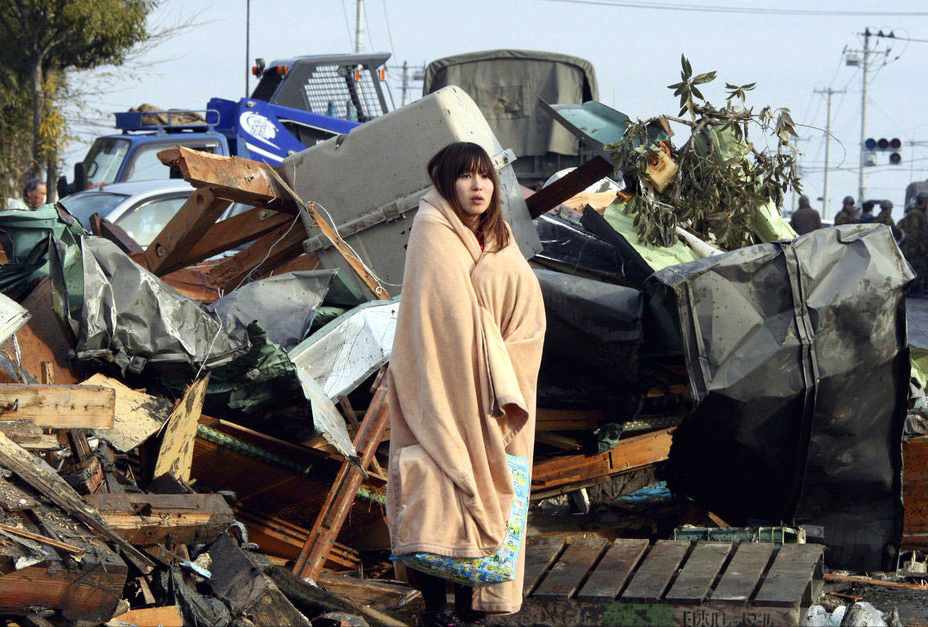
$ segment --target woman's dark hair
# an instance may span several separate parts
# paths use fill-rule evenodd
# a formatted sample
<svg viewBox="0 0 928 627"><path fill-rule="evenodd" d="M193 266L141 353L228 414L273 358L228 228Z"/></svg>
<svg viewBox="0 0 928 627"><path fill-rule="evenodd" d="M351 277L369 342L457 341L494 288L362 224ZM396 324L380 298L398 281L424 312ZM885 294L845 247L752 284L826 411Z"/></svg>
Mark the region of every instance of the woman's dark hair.
<svg viewBox="0 0 928 627"><path fill-rule="evenodd" d="M427 167L428 175L439 194L448 202L456 214L467 225L468 217L459 203L455 190L455 184L458 178L465 174L479 174L492 180L493 188L488 209L478 217L474 233L485 242L488 251L494 252L505 248L509 243L509 232L503 219L500 200L500 180L487 152L477 144L469 142L457 142L448 145L431 158Z"/></svg>

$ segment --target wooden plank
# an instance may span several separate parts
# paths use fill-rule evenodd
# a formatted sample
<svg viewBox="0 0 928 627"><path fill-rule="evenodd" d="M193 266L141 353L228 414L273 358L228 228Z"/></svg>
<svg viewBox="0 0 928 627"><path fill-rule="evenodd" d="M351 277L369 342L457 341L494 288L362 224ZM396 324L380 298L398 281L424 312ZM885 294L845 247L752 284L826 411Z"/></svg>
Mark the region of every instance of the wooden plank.
<svg viewBox="0 0 928 627"><path fill-rule="evenodd" d="M234 519L234 514L224 498L217 494L147 494L129 493L115 494L106 493L86 496L85 500L97 509L104 520L116 533L135 545L148 546L161 543L204 544L211 542L230 527Z"/></svg>
<svg viewBox="0 0 928 627"><path fill-rule="evenodd" d="M612 164L601 156L597 156L525 200L530 214L533 219L552 209L603 178L612 174L614 169Z"/></svg>
<svg viewBox="0 0 928 627"><path fill-rule="evenodd" d="M83 553L83 549L78 547L55 540L51 538L30 532L26 530L4 524L0 524L0 530L50 546L57 548L71 554L79 555Z"/></svg>
<svg viewBox="0 0 928 627"><path fill-rule="evenodd" d="M363 478L361 470L346 460L343 464L303 547L292 572L303 579L316 579L323 568L326 557L335 541L355 500ZM360 468L366 470L369 466L389 421L389 408L386 399L386 386L382 384L377 387L354 441L358 455Z"/></svg>
<svg viewBox="0 0 928 627"><path fill-rule="evenodd" d="M115 408L115 394L111 389L99 387L72 385L30 385L0 384L0 420L28 420L40 427L64 429L81 428L112 428Z"/></svg>
<svg viewBox="0 0 928 627"><path fill-rule="evenodd" d="M705 599L712 585L732 547L730 543L699 541L696 545L670 590L666 595L665 600L670 603L687 604L701 604Z"/></svg>
<svg viewBox="0 0 928 627"><path fill-rule="evenodd" d="M737 603L744 604L749 601L762 575L767 568L774 551L774 545L770 543L752 542L742 542L738 547L736 552L711 596L711 602L716 603Z"/></svg>
<svg viewBox="0 0 928 627"><path fill-rule="evenodd" d="M210 189L198 189L191 195L147 247L143 255L137 255L132 258L147 267L149 271L159 277L189 265L187 258L194 247L215 223L230 204L229 200L217 197Z"/></svg>
<svg viewBox="0 0 928 627"><path fill-rule="evenodd" d="M113 542L145 575L153 570L154 564L146 557L107 526L96 511L85 502L52 468L23 449L0 433L0 463L12 471L21 479L68 513Z"/></svg>
<svg viewBox="0 0 928 627"><path fill-rule="evenodd" d="M563 491L569 491L570 487L579 483L595 480L606 480L616 475L648 466L667 459L672 439L672 427L619 441L615 448L603 453L590 455L583 454L579 455L562 456L536 464L533 468L532 479L532 498L536 499Z"/></svg>
<svg viewBox="0 0 928 627"><path fill-rule="evenodd" d="M126 452L143 443L147 438L160 429L170 416L172 407L170 401L161 397L152 396L140 391L135 390L116 380L97 372L82 384L112 389L115 396L115 406L114 419L111 428L96 428L94 433L110 442L117 451Z"/></svg>
<svg viewBox="0 0 928 627"><path fill-rule="evenodd" d="M169 418L164 433L154 471L153 477L157 478L164 474L169 474L183 481L189 481L193 457L194 441L197 431L197 426L208 386L210 376L208 372L204 377L191 384Z"/></svg>
<svg viewBox="0 0 928 627"><path fill-rule="evenodd" d="M534 590L561 553L567 542L567 538L558 536L532 536L527 539L525 548L526 554L523 584L523 596L527 597Z"/></svg>
<svg viewBox="0 0 928 627"><path fill-rule="evenodd" d="M209 258L257 239L283 225L289 225L294 218L291 214L273 211L262 207L257 207L215 223L202 237L187 254L184 265L189 265Z"/></svg>
<svg viewBox="0 0 928 627"><path fill-rule="evenodd" d="M601 410L569 410L538 408L536 416L536 432L555 431L589 431L595 429L600 421L608 418L608 413Z"/></svg>
<svg viewBox="0 0 928 627"><path fill-rule="evenodd" d="M659 601L690 547L690 543L685 541L659 540L649 551L621 597L622 601L631 602L645 601L650 602Z"/></svg>
<svg viewBox="0 0 928 627"><path fill-rule="evenodd" d="M915 537L928 535L928 436L922 436L903 443L903 493L904 515L904 545L927 546L925 539L916 540Z"/></svg>
<svg viewBox="0 0 928 627"><path fill-rule="evenodd" d="M208 273L209 280L220 288L228 292L238 287L249 274L270 271L280 265L303 254L303 242L307 235L302 221L293 225L292 221L299 218L291 217L289 223L279 226L256 241L251 246L213 267Z"/></svg>
<svg viewBox="0 0 928 627"><path fill-rule="evenodd" d="M117 616L114 620L119 623L136 627L184 627L184 622L178 606L171 606L153 607L136 609Z"/></svg>
<svg viewBox="0 0 928 627"><path fill-rule="evenodd" d="M647 539L617 539L613 543L577 596L576 598L612 600L619 594L648 547L649 543Z"/></svg>
<svg viewBox="0 0 928 627"><path fill-rule="evenodd" d="M297 213L298 207L289 194L281 188L271 173L273 166L242 158L217 155L180 146L176 146L158 153L158 157L164 165L178 168L184 179L197 188L207 187L220 198L252 205L265 205L272 209L293 214Z"/></svg>
<svg viewBox="0 0 928 627"><path fill-rule="evenodd" d="M579 538L573 540L561 557L550 569L544 580L534 593L535 598L571 598L578 589L590 572L593 566L608 546L608 541L601 538Z"/></svg>
<svg viewBox="0 0 928 627"><path fill-rule="evenodd" d="M781 606L799 606L804 600L814 595L813 584L817 573L820 569L824 547L820 545L802 544L785 544L780 546L772 566L766 576L763 583L754 600L756 605Z"/></svg>
<svg viewBox="0 0 928 627"><path fill-rule="evenodd" d="M314 224L348 264L362 281L378 299L386 300L390 298L389 293L380 283L378 279L368 268L358 256L356 252L346 243L337 230L337 225L331 225L325 220L317 209L314 202L303 202L296 193L275 170L269 171L280 187L284 189L293 201L298 205L303 206L312 219Z"/></svg>

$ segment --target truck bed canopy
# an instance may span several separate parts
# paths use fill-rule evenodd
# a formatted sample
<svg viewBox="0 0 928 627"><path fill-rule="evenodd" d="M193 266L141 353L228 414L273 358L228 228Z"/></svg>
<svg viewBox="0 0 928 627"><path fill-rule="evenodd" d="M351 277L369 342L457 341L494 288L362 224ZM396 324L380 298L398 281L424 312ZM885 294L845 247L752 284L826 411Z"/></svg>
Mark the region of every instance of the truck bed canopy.
<svg viewBox="0 0 928 627"><path fill-rule="evenodd" d="M549 153L576 155L579 143L570 133L555 123L539 106L538 98L550 103L579 103L598 99L598 89L593 64L581 58L555 53L536 51L502 49L456 55L436 60L427 65L423 87L423 96L449 85L461 87L472 97L491 126L502 146L512 149L517 156L540 156Z"/></svg>

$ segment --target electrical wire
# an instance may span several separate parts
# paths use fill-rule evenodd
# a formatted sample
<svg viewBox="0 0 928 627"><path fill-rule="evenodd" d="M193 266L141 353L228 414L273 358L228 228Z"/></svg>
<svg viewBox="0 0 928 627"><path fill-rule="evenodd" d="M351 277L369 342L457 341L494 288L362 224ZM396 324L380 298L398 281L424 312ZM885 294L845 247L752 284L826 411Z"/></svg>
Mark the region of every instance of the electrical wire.
<svg viewBox="0 0 928 627"><path fill-rule="evenodd" d="M382 0L382 4L384 13L385 22L387 30L391 53L395 58L396 56L395 49L392 37L392 30L390 24L387 8L387 0Z"/></svg>
<svg viewBox="0 0 928 627"><path fill-rule="evenodd" d="M883 16L906 17L928 16L928 11L865 11L843 10L801 9L785 9L762 7L752 7L724 5L695 5L661 2L653 2L622 0L542 0L540 1L568 4L578 4L622 8L693 12L767 15L841 17L879 17Z"/></svg>

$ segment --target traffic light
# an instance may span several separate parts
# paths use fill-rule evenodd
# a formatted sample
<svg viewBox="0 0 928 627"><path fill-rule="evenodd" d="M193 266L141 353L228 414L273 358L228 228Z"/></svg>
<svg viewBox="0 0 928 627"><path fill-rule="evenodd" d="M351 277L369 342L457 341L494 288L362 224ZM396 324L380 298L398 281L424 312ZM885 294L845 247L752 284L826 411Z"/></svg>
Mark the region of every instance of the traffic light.
<svg viewBox="0 0 928 627"><path fill-rule="evenodd" d="M887 139L883 138L878 139L872 138L867 138L864 143L864 149L871 152L889 152L888 160L890 164L897 165L901 163L902 159L900 152L902 145L902 141L898 138Z"/></svg>

